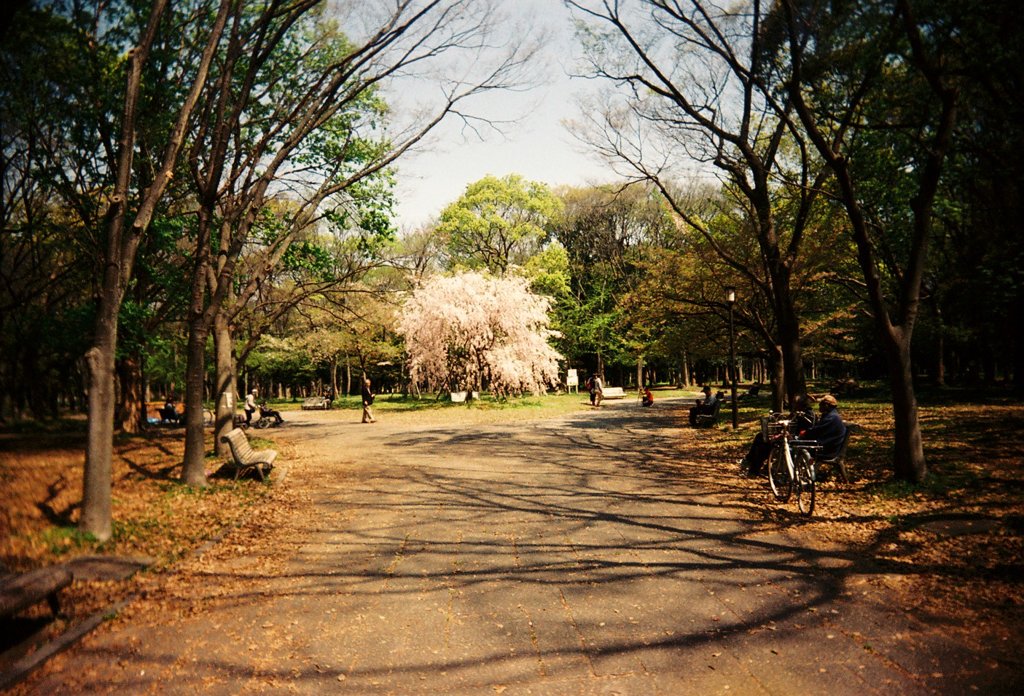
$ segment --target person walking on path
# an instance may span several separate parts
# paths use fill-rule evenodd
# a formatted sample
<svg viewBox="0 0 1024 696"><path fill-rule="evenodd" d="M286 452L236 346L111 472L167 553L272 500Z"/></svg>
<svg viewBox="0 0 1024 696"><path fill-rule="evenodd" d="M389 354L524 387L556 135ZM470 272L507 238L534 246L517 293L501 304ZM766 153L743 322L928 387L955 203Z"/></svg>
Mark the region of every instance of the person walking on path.
<svg viewBox="0 0 1024 696"><path fill-rule="evenodd" d="M370 408L374 400L374 395L371 388L371 380L368 378L364 378L361 391L363 408L362 423L374 423L375 421Z"/></svg>
<svg viewBox="0 0 1024 696"><path fill-rule="evenodd" d="M596 407L600 406L601 401L603 397L603 384L599 375L595 372L590 381L590 392L592 405Z"/></svg>

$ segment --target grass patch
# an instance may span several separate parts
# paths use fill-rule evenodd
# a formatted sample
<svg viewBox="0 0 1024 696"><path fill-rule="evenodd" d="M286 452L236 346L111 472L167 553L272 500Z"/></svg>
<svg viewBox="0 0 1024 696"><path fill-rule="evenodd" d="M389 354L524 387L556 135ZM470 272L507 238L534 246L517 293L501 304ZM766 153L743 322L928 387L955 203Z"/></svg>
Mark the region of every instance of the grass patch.
<svg viewBox="0 0 1024 696"><path fill-rule="evenodd" d="M91 534L80 531L77 527L63 526L56 526L43 529L40 534L41 541L53 556L60 557L75 552L86 550L95 550L99 545L97 539Z"/></svg>

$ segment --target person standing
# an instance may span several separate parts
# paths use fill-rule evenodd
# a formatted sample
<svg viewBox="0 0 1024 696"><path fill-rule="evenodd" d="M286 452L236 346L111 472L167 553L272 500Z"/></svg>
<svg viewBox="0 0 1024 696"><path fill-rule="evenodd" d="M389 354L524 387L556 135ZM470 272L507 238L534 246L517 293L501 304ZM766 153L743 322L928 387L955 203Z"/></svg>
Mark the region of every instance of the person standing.
<svg viewBox="0 0 1024 696"><path fill-rule="evenodd" d="M374 395L371 388L371 380L368 378L364 378L361 390L363 409L362 423L374 423L375 421L370 408L374 401Z"/></svg>
<svg viewBox="0 0 1024 696"><path fill-rule="evenodd" d="M603 397L603 383L598 373L596 373L592 376L591 383L591 402L595 407L599 407Z"/></svg>
<svg viewBox="0 0 1024 696"><path fill-rule="evenodd" d="M256 401L258 393L258 389L254 388L246 395L244 409L246 416L246 426L251 425L252 417L257 408L257 403Z"/></svg>

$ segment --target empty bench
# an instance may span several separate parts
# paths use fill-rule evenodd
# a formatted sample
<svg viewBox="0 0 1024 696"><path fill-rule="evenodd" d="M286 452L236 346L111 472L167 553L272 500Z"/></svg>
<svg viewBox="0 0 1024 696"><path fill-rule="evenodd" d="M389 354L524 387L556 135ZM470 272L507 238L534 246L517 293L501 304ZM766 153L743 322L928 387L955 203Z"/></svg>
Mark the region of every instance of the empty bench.
<svg viewBox="0 0 1024 696"><path fill-rule="evenodd" d="M620 399L625 397L625 393L623 387L604 387L602 391L602 398L606 400L609 399Z"/></svg>
<svg viewBox="0 0 1024 696"><path fill-rule="evenodd" d="M303 402L302 407L301 405L302 410L327 410L330 406L330 402L325 396L315 396L311 397L307 397Z"/></svg>
<svg viewBox="0 0 1024 696"><path fill-rule="evenodd" d="M65 565L40 568L29 572L11 575L0 579L0 618L6 619L15 615L23 610L44 600L47 601L54 616L59 615L59 591L71 583L73 578L71 571Z"/></svg>
<svg viewBox="0 0 1024 696"><path fill-rule="evenodd" d="M265 480L265 476L273 469L273 463L278 453L274 450L253 450L243 430L235 428L222 437L221 441L227 443L230 448L232 459L228 464L234 471L236 480L245 473L255 470L261 481Z"/></svg>

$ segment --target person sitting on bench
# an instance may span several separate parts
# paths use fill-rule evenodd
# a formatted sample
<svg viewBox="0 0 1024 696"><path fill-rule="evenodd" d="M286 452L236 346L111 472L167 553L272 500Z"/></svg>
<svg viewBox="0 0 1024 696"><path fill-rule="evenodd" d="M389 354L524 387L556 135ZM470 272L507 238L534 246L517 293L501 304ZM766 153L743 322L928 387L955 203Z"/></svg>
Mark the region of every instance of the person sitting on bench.
<svg viewBox="0 0 1024 696"><path fill-rule="evenodd" d="M168 397L163 408L159 410L161 421L169 423L177 423L179 419L175 402L174 397Z"/></svg>
<svg viewBox="0 0 1024 696"><path fill-rule="evenodd" d="M790 430L802 441L812 440L823 448L816 456L827 459L835 456L841 448L846 429L837 409L837 401L833 395L826 395L819 399L820 416L816 422L808 397L798 397L795 401L793 413L790 418L792 422ZM762 433L757 433L746 456L740 461L741 473L751 477L759 475L772 449L772 442L763 440Z"/></svg>
<svg viewBox="0 0 1024 696"><path fill-rule="evenodd" d="M705 385L702 390L703 394L705 395L703 399L698 399L695 406L690 408L689 413L689 421L690 425L695 427L697 424L697 415L713 415L715 412L715 405L718 399L712 394L712 390L710 386Z"/></svg>

